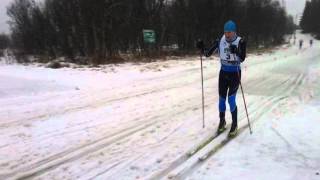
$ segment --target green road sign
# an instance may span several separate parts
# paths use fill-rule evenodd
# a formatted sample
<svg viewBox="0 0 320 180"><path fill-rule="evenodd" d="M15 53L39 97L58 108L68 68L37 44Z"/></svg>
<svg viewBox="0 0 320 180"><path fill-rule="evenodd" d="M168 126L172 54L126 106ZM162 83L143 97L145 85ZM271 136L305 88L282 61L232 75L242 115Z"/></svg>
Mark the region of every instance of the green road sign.
<svg viewBox="0 0 320 180"><path fill-rule="evenodd" d="M145 44L146 43L155 43L156 41L155 35L155 31L153 30L143 30L143 35Z"/></svg>

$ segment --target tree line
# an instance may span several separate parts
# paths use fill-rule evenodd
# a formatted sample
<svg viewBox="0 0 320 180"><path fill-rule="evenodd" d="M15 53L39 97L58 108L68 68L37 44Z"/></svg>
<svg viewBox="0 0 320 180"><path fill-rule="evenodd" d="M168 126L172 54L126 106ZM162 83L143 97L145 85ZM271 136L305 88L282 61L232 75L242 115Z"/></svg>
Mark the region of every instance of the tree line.
<svg viewBox="0 0 320 180"><path fill-rule="evenodd" d="M10 44L10 39L8 35L4 34L0 34L0 50L2 50L8 48Z"/></svg>
<svg viewBox="0 0 320 180"><path fill-rule="evenodd" d="M319 40L320 38L320 25L317 20L320 16L320 0L312 0L310 1L306 1L305 9L304 10L300 24L301 27L305 33L312 33L316 35Z"/></svg>
<svg viewBox="0 0 320 180"><path fill-rule="evenodd" d="M287 15L285 10L278 1L271 0L156 0L45 0L38 2L31 0L15 0L7 7L7 13L10 18L11 36L11 44L16 53L27 55L39 55L48 57L48 60L63 56L68 57L71 61L78 62L77 57L83 57L87 63L107 63L123 54L139 56L143 56L147 50L161 54L173 52L183 54L196 52L194 44L197 39L201 38L208 44L223 34L223 24L230 19L234 20L238 26L238 32L249 41L249 46L255 47L260 46L269 46L282 43L285 34L292 33L294 29L293 18ZM153 29L156 34L156 43L152 45L144 43L142 29Z"/></svg>
<svg viewBox="0 0 320 180"><path fill-rule="evenodd" d="M8 35L4 34L0 34L0 57L4 55L4 50L7 49L10 45L10 40Z"/></svg>

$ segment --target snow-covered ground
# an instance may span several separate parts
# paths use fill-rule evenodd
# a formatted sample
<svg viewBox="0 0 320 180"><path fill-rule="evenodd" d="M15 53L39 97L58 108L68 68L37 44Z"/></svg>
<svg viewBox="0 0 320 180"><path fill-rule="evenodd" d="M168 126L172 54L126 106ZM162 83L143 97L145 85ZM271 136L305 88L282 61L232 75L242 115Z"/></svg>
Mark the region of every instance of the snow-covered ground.
<svg viewBox="0 0 320 180"><path fill-rule="evenodd" d="M193 162L186 154L215 132L218 122L217 102L218 100L217 87L219 64L216 57L204 61L206 128L202 128L200 64L198 57L143 64L132 64L108 65L93 69L79 69L65 68L56 70L33 66L12 65L0 64L0 179L156 179L320 179L320 47L320 41L315 41L311 49L307 43L300 51L297 46L285 46L277 48L273 52L260 55L250 55L242 67L243 71L242 80L253 130L252 136L245 126L237 137L225 143L206 160ZM239 110L240 124L246 124L246 118L240 92L237 99ZM307 42L311 36L298 34L298 39L302 38ZM228 112L227 119L230 124L230 116ZM213 142L218 142L221 136Z"/></svg>

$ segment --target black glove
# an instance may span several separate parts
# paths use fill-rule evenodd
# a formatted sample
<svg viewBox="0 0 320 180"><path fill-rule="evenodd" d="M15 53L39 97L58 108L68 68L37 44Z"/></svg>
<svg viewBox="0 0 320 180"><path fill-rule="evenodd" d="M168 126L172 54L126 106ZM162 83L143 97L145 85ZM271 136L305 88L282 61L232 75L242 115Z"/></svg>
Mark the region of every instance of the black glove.
<svg viewBox="0 0 320 180"><path fill-rule="evenodd" d="M229 46L230 52L230 53L235 54L239 53L238 52L238 50L237 46L232 44L232 45Z"/></svg>
<svg viewBox="0 0 320 180"><path fill-rule="evenodd" d="M247 43L245 39L243 37L239 42L239 49L246 49Z"/></svg>
<svg viewBox="0 0 320 180"><path fill-rule="evenodd" d="M196 44L196 46L198 49L203 50L204 48L204 42L200 39L199 39Z"/></svg>
<svg viewBox="0 0 320 180"><path fill-rule="evenodd" d="M239 58L240 56L240 61L243 62L245 60L246 56L246 51L247 41L243 38L242 38L239 43L238 54Z"/></svg>

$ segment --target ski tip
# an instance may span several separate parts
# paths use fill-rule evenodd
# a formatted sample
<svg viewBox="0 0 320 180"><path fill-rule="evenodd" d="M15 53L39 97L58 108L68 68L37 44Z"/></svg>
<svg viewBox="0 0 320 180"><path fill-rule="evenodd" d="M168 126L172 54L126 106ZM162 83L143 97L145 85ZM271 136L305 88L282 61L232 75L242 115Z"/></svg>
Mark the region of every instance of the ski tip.
<svg viewBox="0 0 320 180"><path fill-rule="evenodd" d="M169 174L167 177L167 179L178 179L179 173L177 174Z"/></svg>
<svg viewBox="0 0 320 180"><path fill-rule="evenodd" d="M204 155L206 156L199 157L198 160L201 161L205 161L208 157L208 155Z"/></svg>
<svg viewBox="0 0 320 180"><path fill-rule="evenodd" d="M175 177L175 175L168 175L167 178L170 179L174 179Z"/></svg>

